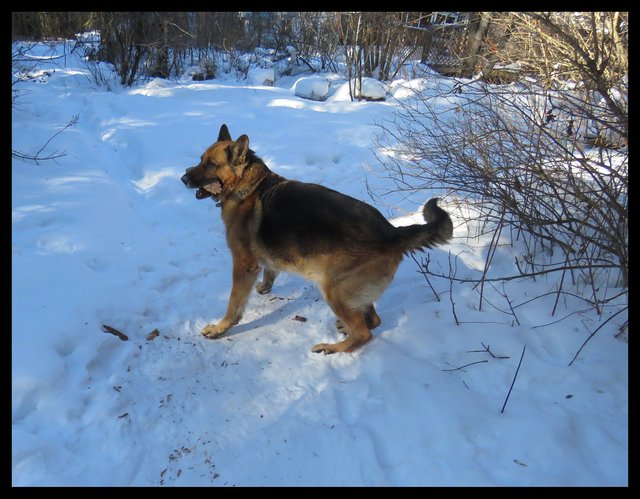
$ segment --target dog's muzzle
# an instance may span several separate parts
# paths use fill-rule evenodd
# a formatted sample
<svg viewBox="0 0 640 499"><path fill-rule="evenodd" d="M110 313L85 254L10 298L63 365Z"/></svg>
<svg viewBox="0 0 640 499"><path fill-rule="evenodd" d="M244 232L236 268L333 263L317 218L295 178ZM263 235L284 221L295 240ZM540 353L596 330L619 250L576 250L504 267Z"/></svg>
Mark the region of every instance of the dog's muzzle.
<svg viewBox="0 0 640 499"><path fill-rule="evenodd" d="M196 194L196 199L204 199L210 197L217 199L222 190L222 182L218 179L214 179L209 183L204 185L200 185L194 181L190 174L191 169L187 169L187 172L180 178L187 188L193 188L197 189Z"/></svg>
<svg viewBox="0 0 640 499"><path fill-rule="evenodd" d="M191 185L192 180L188 173L186 173L181 177L181 180L187 187L192 188L196 186Z"/></svg>

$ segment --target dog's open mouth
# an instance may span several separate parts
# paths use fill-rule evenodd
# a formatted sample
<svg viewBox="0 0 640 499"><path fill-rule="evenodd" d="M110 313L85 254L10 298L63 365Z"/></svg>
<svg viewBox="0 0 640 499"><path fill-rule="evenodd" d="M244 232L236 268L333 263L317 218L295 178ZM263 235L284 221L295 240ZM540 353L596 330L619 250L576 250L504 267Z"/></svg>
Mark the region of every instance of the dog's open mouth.
<svg viewBox="0 0 640 499"><path fill-rule="evenodd" d="M196 198L200 200L200 199L204 199L209 197L218 198L221 193L222 189L222 183L218 180L217 180L210 183L199 188L196 192Z"/></svg>

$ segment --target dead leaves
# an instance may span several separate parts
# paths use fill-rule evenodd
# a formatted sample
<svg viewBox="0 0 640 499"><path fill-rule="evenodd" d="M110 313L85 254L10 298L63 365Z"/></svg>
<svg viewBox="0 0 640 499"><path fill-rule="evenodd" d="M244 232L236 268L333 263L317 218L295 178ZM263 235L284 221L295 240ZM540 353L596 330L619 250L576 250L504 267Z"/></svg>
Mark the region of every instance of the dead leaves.
<svg viewBox="0 0 640 499"><path fill-rule="evenodd" d="M102 328L103 332L111 334L117 337L122 341L128 341L129 337L126 334L111 326L102 324ZM148 334L145 337L147 341L152 341L160 335L160 331L156 328Z"/></svg>
<svg viewBox="0 0 640 499"><path fill-rule="evenodd" d="M117 337L122 341L126 341L129 339L128 336L114 328L110 326L106 325L102 325L102 328L104 332L111 334Z"/></svg>
<svg viewBox="0 0 640 499"><path fill-rule="evenodd" d="M151 341L158 337L160 333L159 332L157 328L156 328L146 336L146 340L149 341Z"/></svg>

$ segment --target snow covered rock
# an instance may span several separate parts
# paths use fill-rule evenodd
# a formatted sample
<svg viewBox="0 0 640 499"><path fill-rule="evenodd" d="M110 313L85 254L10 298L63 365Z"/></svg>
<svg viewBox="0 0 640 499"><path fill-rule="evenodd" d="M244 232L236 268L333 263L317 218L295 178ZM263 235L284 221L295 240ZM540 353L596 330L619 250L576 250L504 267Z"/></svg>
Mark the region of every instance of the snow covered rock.
<svg viewBox="0 0 640 499"><path fill-rule="evenodd" d="M249 70L248 75L249 80L255 85L263 85L272 86L275 80L275 73L273 68L253 68Z"/></svg>
<svg viewBox="0 0 640 499"><path fill-rule="evenodd" d="M312 100L321 101L325 100L328 94L330 85L327 79L315 76L299 79L295 84L295 95L304 98Z"/></svg>
<svg viewBox="0 0 640 499"><path fill-rule="evenodd" d="M386 87L382 82L373 78L363 78L360 93L361 97L367 100L377 101L384 100L387 92Z"/></svg>

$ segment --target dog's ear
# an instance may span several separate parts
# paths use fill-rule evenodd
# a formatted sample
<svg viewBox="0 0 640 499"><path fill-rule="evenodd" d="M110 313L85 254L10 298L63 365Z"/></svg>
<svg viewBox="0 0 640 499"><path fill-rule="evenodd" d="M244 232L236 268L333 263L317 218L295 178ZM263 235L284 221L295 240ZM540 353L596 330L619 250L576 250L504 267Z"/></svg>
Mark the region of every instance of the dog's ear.
<svg viewBox="0 0 640 499"><path fill-rule="evenodd" d="M220 129L219 134L217 141L230 141L232 140L227 126L226 124L223 124Z"/></svg>
<svg viewBox="0 0 640 499"><path fill-rule="evenodd" d="M249 145L249 139L247 135L243 134L236 140L232 147L231 163L235 166L244 163L246 159L246 155L248 151Z"/></svg>
<svg viewBox="0 0 640 499"><path fill-rule="evenodd" d="M248 150L249 143L249 139L247 135L243 134L237 139L231 148L231 164L234 169L235 173L238 177L242 177L245 168L246 156Z"/></svg>

